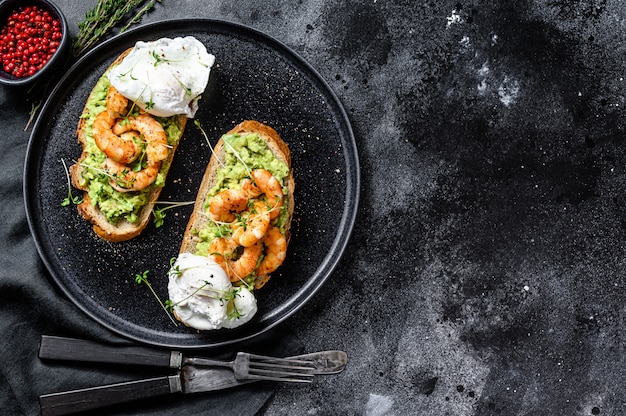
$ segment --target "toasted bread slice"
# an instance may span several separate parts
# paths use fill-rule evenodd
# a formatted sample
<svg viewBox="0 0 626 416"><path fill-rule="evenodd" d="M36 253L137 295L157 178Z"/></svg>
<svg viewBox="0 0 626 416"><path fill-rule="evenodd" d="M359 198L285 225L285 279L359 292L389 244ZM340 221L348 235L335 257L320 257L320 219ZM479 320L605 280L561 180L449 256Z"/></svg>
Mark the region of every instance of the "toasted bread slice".
<svg viewBox="0 0 626 416"><path fill-rule="evenodd" d="M90 194L90 189L95 181L94 176L98 175L96 166L87 167L85 162L88 158L93 157L94 148L91 130L91 124L99 112L103 110L106 103L106 95L103 91L108 82L107 74L109 70L120 63L133 48L129 48L114 61L101 77L91 92L86 103L76 131L79 143L84 150L77 162L70 167L70 176L74 187L83 191L83 200L77 207L81 216L92 223L94 232L100 237L111 242L119 242L131 239L139 235L149 223L152 210L160 194L163 185L162 181L151 185L143 191L139 191L142 195L133 206L134 211L128 215L112 218L105 215L101 209L99 203L95 201ZM166 129L169 145L169 151L167 159L163 161L159 172L161 176L166 176L183 133L188 118L183 115L178 115L163 119L156 118L162 125L170 123L178 128ZM109 187L106 191L108 195L114 195L115 190ZM91 192L100 193L91 188Z"/></svg>
<svg viewBox="0 0 626 416"><path fill-rule="evenodd" d="M287 174L281 178L277 178L282 183L283 193L283 207L279 219L273 221L276 223L280 222L280 230L288 243L290 235L290 229L294 208L294 192L295 186L290 151L287 145L274 129L257 121L248 120L241 123L225 134L214 147L212 156L205 171L197 196L193 211L187 226L180 249L180 253L188 253L197 254L203 250L199 248L200 243L206 245L211 243L201 231L213 222L207 210L212 199L216 193L223 189L218 186L218 172L223 166L225 159L225 137L235 134L241 136L253 134L260 138L275 157L287 167ZM255 276L254 285L256 289L261 288L270 278L270 274L262 276ZM257 168L253 166L249 169Z"/></svg>

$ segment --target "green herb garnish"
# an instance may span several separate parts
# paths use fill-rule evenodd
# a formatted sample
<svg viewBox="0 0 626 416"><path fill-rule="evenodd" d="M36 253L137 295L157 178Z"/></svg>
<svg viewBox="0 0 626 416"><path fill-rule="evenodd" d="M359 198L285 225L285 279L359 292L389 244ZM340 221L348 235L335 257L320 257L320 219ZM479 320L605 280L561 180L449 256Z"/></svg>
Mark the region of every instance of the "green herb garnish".
<svg viewBox="0 0 626 416"><path fill-rule="evenodd" d="M64 160L65 159L61 159L65 172L67 180L68 190L68 196L62 201L61 206L67 206L71 204L73 204L77 205L81 203L82 203L83 199L81 197L73 196L71 188L71 184L69 172L66 164Z"/></svg>
<svg viewBox="0 0 626 416"><path fill-rule="evenodd" d="M94 46L107 35L119 23L139 7L143 5L120 31L120 33L126 30L133 24L139 23L143 15L153 8L155 0L151 0L146 3L146 0L98 0L97 4L86 13L84 20L79 23L79 32L74 41L72 47L72 53L76 58Z"/></svg>
<svg viewBox="0 0 626 416"><path fill-rule="evenodd" d="M166 313L171 321L177 326L179 325L177 323L171 315L170 312L166 306L161 300L153 288L151 284L148 279L149 269L140 274L136 274L135 279L136 283L140 285L143 284L147 285L149 289L157 300L162 308Z"/></svg>
<svg viewBox="0 0 626 416"><path fill-rule="evenodd" d="M164 219L166 216L165 211L169 209L183 206L190 205L195 203L195 201L177 202L162 202L158 201L154 204L168 205L162 208L154 208L152 212L153 214L153 221L156 228L161 227L164 223Z"/></svg>

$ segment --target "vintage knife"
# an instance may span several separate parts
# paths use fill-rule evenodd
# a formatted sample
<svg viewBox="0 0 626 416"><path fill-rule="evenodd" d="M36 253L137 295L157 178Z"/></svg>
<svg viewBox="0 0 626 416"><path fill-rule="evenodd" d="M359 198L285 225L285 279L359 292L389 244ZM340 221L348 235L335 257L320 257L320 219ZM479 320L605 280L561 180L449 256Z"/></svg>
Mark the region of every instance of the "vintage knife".
<svg viewBox="0 0 626 416"><path fill-rule="evenodd" d="M39 399L41 416L55 416L75 413L127 402L170 394L205 392L221 390L238 386L247 382L236 380L232 371L226 368L209 368L200 370L191 366L187 366L177 374L119 383L95 387L41 395Z"/></svg>

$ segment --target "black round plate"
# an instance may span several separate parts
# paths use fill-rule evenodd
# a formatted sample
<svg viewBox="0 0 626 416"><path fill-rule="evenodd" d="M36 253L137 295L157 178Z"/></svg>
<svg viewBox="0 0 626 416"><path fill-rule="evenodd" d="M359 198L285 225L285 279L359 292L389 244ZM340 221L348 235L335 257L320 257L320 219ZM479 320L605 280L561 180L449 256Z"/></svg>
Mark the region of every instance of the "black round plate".
<svg viewBox="0 0 626 416"><path fill-rule="evenodd" d="M59 83L41 110L29 141L24 176L24 192L28 222L39 253L52 278L67 297L96 321L124 336L143 343L180 348L217 347L251 338L275 326L299 309L320 287L331 274L346 247L356 216L360 182L357 150L350 124L342 105L328 85L312 67L289 48L265 34L238 24L208 19L180 19L149 24L115 37L91 51L72 67ZM88 95L100 76L117 56L137 41L179 36L195 36L217 57L209 88L202 98L196 117L214 145L221 135L246 118L257 120L275 128L290 147L296 184L294 217L287 259L264 288L256 292L260 311L251 322L233 330L199 331L172 323L148 288L135 282L135 275L149 271L149 280L162 301L167 299L167 275L170 259L176 256L192 206L168 210L164 225L158 229L151 223L140 236L127 242L109 243L95 236L89 223L81 218L74 206L62 207L61 203L68 193L67 178L62 161L69 165L79 158L81 149L76 139L75 130ZM212 152L198 128L190 120L178 149L160 201L193 201Z"/></svg>

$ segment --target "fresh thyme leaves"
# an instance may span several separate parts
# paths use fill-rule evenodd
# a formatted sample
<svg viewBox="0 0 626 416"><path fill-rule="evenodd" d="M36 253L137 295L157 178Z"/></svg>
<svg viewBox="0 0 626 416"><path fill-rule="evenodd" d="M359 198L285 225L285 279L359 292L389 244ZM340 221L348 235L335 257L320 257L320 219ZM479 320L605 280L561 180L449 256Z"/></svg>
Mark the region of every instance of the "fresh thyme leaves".
<svg viewBox="0 0 626 416"><path fill-rule="evenodd" d="M139 7L143 5L143 7L137 11L120 32L127 30L130 25L139 23L143 15L153 8L155 0L120 0L98 0L97 4L86 13L84 20L79 23L79 32L74 41L72 47L72 53L76 58L91 48L106 36L119 23Z"/></svg>
<svg viewBox="0 0 626 416"><path fill-rule="evenodd" d="M147 270L142 273L135 275L135 279L136 283L140 285L143 284L147 285L149 289L152 293L159 303L161 307L166 313L168 317L174 324L174 325L179 326L175 320L171 315L166 305L162 302L160 298L155 291L152 286L148 279L149 270Z"/></svg>
<svg viewBox="0 0 626 416"><path fill-rule="evenodd" d="M27 131L31 124L34 120L40 107L42 103L42 100L39 100L37 104L33 103L31 105L31 109L29 113L29 118L27 123L24 128L24 131Z"/></svg>
<svg viewBox="0 0 626 416"><path fill-rule="evenodd" d="M144 7L140 9L130 21L121 29L120 28L120 33L122 33L129 29L133 24L137 24L140 23L142 18L144 14L146 14L153 8L154 4L154 0L150 0ZM156 0L160 2L162 1L160 0Z"/></svg>
<svg viewBox="0 0 626 416"><path fill-rule="evenodd" d="M169 209L189 205L195 204L195 201L177 202L163 202L157 201L156 204L159 205L168 205L162 208L154 208L152 212L153 214L153 221L156 228L160 227L164 224L164 220L166 216L165 211Z"/></svg>
<svg viewBox="0 0 626 416"><path fill-rule="evenodd" d="M70 177L68 169L64 159L61 159L65 172L67 180L68 190L68 196L62 201L61 206L67 206L71 204L77 204L75 205L82 203L83 199L72 195Z"/></svg>

